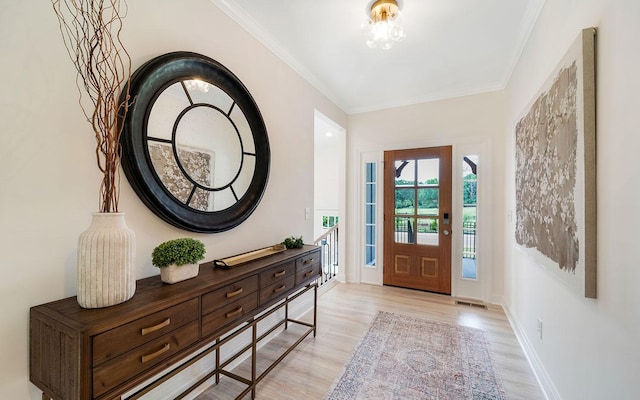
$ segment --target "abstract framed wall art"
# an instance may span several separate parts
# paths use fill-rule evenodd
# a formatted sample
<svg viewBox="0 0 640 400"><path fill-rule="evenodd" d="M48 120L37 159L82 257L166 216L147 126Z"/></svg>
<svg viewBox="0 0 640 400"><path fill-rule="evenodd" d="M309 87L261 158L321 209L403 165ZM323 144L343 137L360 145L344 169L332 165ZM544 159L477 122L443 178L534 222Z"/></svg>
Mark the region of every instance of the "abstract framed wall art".
<svg viewBox="0 0 640 400"><path fill-rule="evenodd" d="M518 120L515 127L515 170L516 210L515 237L517 243L523 251L538 260L575 291L589 298L596 298L596 123L595 28L588 28L583 30L537 94Z"/></svg>

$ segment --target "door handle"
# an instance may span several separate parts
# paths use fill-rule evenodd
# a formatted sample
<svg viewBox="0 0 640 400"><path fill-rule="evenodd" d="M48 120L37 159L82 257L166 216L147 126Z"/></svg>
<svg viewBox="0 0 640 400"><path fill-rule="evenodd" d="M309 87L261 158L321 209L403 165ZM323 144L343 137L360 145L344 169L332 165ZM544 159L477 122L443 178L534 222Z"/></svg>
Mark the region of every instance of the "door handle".
<svg viewBox="0 0 640 400"><path fill-rule="evenodd" d="M449 230L443 230L443 234L446 236L448 236L450 234Z"/></svg>

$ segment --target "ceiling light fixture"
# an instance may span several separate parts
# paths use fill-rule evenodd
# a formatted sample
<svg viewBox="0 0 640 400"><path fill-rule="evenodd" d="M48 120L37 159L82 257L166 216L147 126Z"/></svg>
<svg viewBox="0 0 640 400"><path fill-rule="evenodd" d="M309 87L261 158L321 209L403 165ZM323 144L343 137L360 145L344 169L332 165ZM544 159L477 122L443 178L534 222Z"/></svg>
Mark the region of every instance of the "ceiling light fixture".
<svg viewBox="0 0 640 400"><path fill-rule="evenodd" d="M376 0L371 6L370 17L364 22L362 27L366 32L368 36L366 43L369 47L374 48L378 47L382 49L387 50L391 48L394 42L398 42L405 38L405 34L403 28L400 23L401 13L398 4L396 0Z"/></svg>

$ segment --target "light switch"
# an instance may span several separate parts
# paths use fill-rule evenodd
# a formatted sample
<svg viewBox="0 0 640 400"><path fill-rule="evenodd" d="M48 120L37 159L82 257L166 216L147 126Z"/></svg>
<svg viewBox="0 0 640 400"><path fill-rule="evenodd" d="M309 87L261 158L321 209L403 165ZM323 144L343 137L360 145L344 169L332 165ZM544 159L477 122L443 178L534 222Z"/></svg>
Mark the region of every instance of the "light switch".
<svg viewBox="0 0 640 400"><path fill-rule="evenodd" d="M305 207L305 219L307 219L307 220L311 218L311 210L308 206L306 209Z"/></svg>

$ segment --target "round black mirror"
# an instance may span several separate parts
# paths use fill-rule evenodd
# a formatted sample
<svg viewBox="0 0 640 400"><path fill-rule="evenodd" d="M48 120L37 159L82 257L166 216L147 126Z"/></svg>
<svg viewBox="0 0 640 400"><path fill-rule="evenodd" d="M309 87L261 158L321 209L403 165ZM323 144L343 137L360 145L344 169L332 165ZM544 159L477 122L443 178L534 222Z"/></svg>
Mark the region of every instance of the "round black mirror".
<svg viewBox="0 0 640 400"><path fill-rule="evenodd" d="M154 58L135 71L130 80L130 93L133 101L124 120L121 140L123 169L134 190L148 208L168 223L189 231L209 233L226 231L240 224L254 211L261 199L267 184L270 161L270 150L266 128L258 107L247 89L233 73L211 58L192 52L173 52Z"/></svg>

